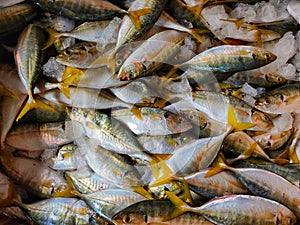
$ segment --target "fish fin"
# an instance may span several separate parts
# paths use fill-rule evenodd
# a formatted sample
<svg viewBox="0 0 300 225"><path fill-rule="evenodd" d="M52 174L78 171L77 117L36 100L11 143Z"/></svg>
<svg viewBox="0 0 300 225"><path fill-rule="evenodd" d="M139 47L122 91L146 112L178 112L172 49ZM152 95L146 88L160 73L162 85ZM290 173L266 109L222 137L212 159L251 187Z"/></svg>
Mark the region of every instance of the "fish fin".
<svg viewBox="0 0 300 225"><path fill-rule="evenodd" d="M160 158L161 160L165 160L169 159L172 155L173 154L153 154L152 156Z"/></svg>
<svg viewBox="0 0 300 225"><path fill-rule="evenodd" d="M239 30L243 23L244 17L237 19L219 19L222 21L231 22L235 24L237 29Z"/></svg>
<svg viewBox="0 0 300 225"><path fill-rule="evenodd" d="M260 30L258 29L257 29L254 36L255 36L255 37L257 44L258 47L262 47L262 35Z"/></svg>
<svg viewBox="0 0 300 225"><path fill-rule="evenodd" d="M165 221L170 220L179 216L183 214L188 211L189 211L189 207L186 203L173 193L169 191L166 191L166 195L168 196L170 200L176 207L176 209L170 214L169 214L165 220Z"/></svg>
<svg viewBox="0 0 300 225"><path fill-rule="evenodd" d="M169 101L163 98L160 99L156 100L154 104L154 107L160 108L164 108L165 107L167 102Z"/></svg>
<svg viewBox="0 0 300 225"><path fill-rule="evenodd" d="M192 198L188 184L184 178L182 178L181 181L183 185L183 192L184 192L182 197L184 201L188 203L192 203L193 199L192 201Z"/></svg>
<svg viewBox="0 0 300 225"><path fill-rule="evenodd" d="M173 176L173 172L165 162L165 161L161 159L158 157L156 157L155 164L152 163L151 168L152 166L152 170L155 180L155 181L149 185L149 187L153 187L165 184L166 183L168 183L175 179L171 176ZM159 165L162 172L162 176L159 177L159 171L158 167Z"/></svg>
<svg viewBox="0 0 300 225"><path fill-rule="evenodd" d="M251 157L252 153L254 152L258 145L255 141L254 143L253 143L241 154L237 157L233 159L228 159L226 160L229 165L230 165L237 161L242 160L249 159L247 158Z"/></svg>
<svg viewBox="0 0 300 225"><path fill-rule="evenodd" d="M151 194L142 187L134 187L133 189L135 190L133 191L141 195L150 200L153 200L153 198Z"/></svg>
<svg viewBox="0 0 300 225"><path fill-rule="evenodd" d="M61 84L59 87L59 89L63 94L66 98L70 99L70 92L69 85L62 83Z"/></svg>
<svg viewBox="0 0 300 225"><path fill-rule="evenodd" d="M1 87L0 92L0 94L14 99L19 100L21 99L14 93L7 88L5 87Z"/></svg>
<svg viewBox="0 0 300 225"><path fill-rule="evenodd" d="M176 65L174 66L173 67L164 77L168 79L178 70L178 68Z"/></svg>
<svg viewBox="0 0 300 225"><path fill-rule="evenodd" d="M49 36L48 40L47 41L44 45L42 49L43 50L44 50L51 46L59 37L59 33L55 30L51 28L46 28L45 30L48 32Z"/></svg>
<svg viewBox="0 0 300 225"><path fill-rule="evenodd" d="M139 32L141 31L141 26L140 17L151 13L155 9L149 8L145 8L141 9L133 11L128 11L128 15L130 18L132 22Z"/></svg>
<svg viewBox="0 0 300 225"><path fill-rule="evenodd" d="M69 176L65 176L65 179L67 184L67 188L64 190L57 192L55 192L51 195L54 197L80 197L81 199L82 195L82 194L76 190L73 184L72 180Z"/></svg>
<svg viewBox="0 0 300 225"><path fill-rule="evenodd" d="M190 34L197 40L202 44L204 44L205 43L201 36L198 34L197 29L191 29L189 30L189 34Z"/></svg>
<svg viewBox="0 0 300 225"><path fill-rule="evenodd" d="M130 111L135 115L137 119L142 120L143 120L140 110L136 105L133 105L133 106Z"/></svg>
<svg viewBox="0 0 300 225"><path fill-rule="evenodd" d="M202 0L204 1L200 1L202 2L194 6L187 6L187 7L189 10L190 11L194 13L195 18L199 18L203 9L204 5L210 0Z"/></svg>
<svg viewBox="0 0 300 225"><path fill-rule="evenodd" d="M76 80L77 80L84 74L84 70L73 67L67 66L66 67L62 76L62 80L64 83L68 83L70 84Z"/></svg>
<svg viewBox="0 0 300 225"><path fill-rule="evenodd" d="M274 159L270 159L270 161L276 164L280 165L284 165L289 163L289 160L285 159L275 158ZM295 162L298 163L300 162Z"/></svg>
<svg viewBox="0 0 300 225"><path fill-rule="evenodd" d="M292 151L289 153L289 157L293 163L300 163L300 161L297 155L296 151Z"/></svg>
<svg viewBox="0 0 300 225"><path fill-rule="evenodd" d="M54 111L55 109L45 103L40 100L35 100L29 97L27 102L24 107L23 107L16 120L17 123L26 113L32 109L37 108L39 108L47 110Z"/></svg>
<svg viewBox="0 0 300 225"><path fill-rule="evenodd" d="M207 173L206 173L204 177L207 178L215 175L221 172L226 169L231 168L225 164L225 157L221 154L219 154L215 161L214 160L213 167L209 169Z"/></svg>
<svg viewBox="0 0 300 225"><path fill-rule="evenodd" d="M233 107L230 105L229 104L228 113L228 125L229 125L233 128L230 130L235 131L240 131L245 130L251 128L255 126L254 124L245 122L241 122L237 121L236 116L235 116Z"/></svg>

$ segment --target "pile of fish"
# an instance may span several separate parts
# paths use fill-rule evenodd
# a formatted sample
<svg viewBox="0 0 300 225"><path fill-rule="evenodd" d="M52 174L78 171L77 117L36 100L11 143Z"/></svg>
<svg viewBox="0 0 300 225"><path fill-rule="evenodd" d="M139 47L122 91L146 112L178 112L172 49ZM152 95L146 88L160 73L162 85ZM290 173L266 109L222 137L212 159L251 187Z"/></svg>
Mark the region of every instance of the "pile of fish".
<svg viewBox="0 0 300 225"><path fill-rule="evenodd" d="M109 0L38 0L16 1L1 0L0 5L0 114L0 204L1 224L197 224L267 224L300 225L300 2L296 0L241 0Z"/></svg>

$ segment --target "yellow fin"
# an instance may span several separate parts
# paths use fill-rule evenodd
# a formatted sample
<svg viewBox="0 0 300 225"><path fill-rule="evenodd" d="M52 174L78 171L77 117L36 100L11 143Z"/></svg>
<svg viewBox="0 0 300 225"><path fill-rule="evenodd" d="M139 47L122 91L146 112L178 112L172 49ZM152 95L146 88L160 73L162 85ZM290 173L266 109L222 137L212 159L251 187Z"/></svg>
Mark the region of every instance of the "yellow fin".
<svg viewBox="0 0 300 225"><path fill-rule="evenodd" d="M48 40L47 41L44 45L42 49L43 50L47 49L49 47L59 38L59 34L56 30L49 28L47 28L46 31L48 32L49 36Z"/></svg>
<svg viewBox="0 0 300 225"><path fill-rule="evenodd" d="M178 70L178 68L175 64L173 67L164 77L168 79Z"/></svg>
<svg viewBox="0 0 300 225"><path fill-rule="evenodd" d="M196 29L190 29L189 32L192 36L202 44L204 44L205 43L201 36L199 35Z"/></svg>
<svg viewBox="0 0 300 225"><path fill-rule="evenodd" d="M134 104L131 110L131 112L138 118L136 119L142 120L143 119L139 108L135 105Z"/></svg>
<svg viewBox="0 0 300 225"><path fill-rule="evenodd" d="M193 13L195 17L195 18L199 18L203 9L204 5L210 0L202 0L204 1L200 1L202 2L194 6L188 6L186 7L190 10L189 11L193 12Z"/></svg>
<svg viewBox="0 0 300 225"><path fill-rule="evenodd" d="M142 187L135 187L133 188L135 192L145 197L150 200L154 199L153 198L151 194Z"/></svg>
<svg viewBox="0 0 300 225"><path fill-rule="evenodd" d="M237 29L241 29L240 28L243 23L244 17L237 19L219 19L222 21L231 22L235 23Z"/></svg>
<svg viewBox="0 0 300 225"><path fill-rule="evenodd" d="M153 187L165 184L166 183L168 183L175 179L173 177L173 172L168 166L165 162L165 161L161 159L159 157L155 157L158 158L159 162L156 163L156 167L157 169L159 165L162 172L162 176L159 177L159 171L153 171L153 167L152 166L152 171L155 179L157 179L154 182L149 185L149 187ZM156 173L158 174L154 174Z"/></svg>
<svg viewBox="0 0 300 225"><path fill-rule="evenodd" d="M167 216L166 220L170 220L179 216L183 214L188 211L190 207L182 200L173 193L169 191L166 191L166 195L168 196L170 200L176 207L176 208L172 213Z"/></svg>
<svg viewBox="0 0 300 225"><path fill-rule="evenodd" d="M84 74L84 70L73 67L67 66L65 69L64 73L62 77L62 81L65 83L71 84L72 83L80 79L80 77Z"/></svg>
<svg viewBox="0 0 300 225"><path fill-rule="evenodd" d="M70 99L70 92L69 85L65 85L64 83L61 83L60 87L59 85L59 90L63 93L66 98Z"/></svg>
<svg viewBox="0 0 300 225"><path fill-rule="evenodd" d="M132 11L128 11L128 15L130 18L132 22L140 33L141 30L141 26L140 17L148 14L152 12L155 9L149 8L143 8L143 9Z"/></svg>
<svg viewBox="0 0 300 225"><path fill-rule="evenodd" d="M16 120L17 123L26 113L32 109L37 108L39 108L47 110L54 111L55 109L43 102L39 100L36 100L32 99L29 97L27 102L19 114Z"/></svg>
<svg viewBox="0 0 300 225"><path fill-rule="evenodd" d="M232 131L240 131L248 129L254 127L255 125L251 123L243 122L238 122L234 113L233 107L230 105L229 104L228 111L228 126L229 124L232 128Z"/></svg>
<svg viewBox="0 0 300 225"><path fill-rule="evenodd" d="M221 154L219 154L217 158L215 160L213 164L213 167L209 169L205 176L205 178L207 178L215 175L221 172L226 169L227 169L231 168L225 164L225 159L223 155Z"/></svg>
<svg viewBox="0 0 300 225"><path fill-rule="evenodd" d="M300 161L296 153L296 151L293 151L289 153L289 157L293 163L300 163Z"/></svg>
<svg viewBox="0 0 300 225"><path fill-rule="evenodd" d="M188 203L192 203L192 198L188 184L184 178L182 178L183 190L184 192L182 197L184 201Z"/></svg>

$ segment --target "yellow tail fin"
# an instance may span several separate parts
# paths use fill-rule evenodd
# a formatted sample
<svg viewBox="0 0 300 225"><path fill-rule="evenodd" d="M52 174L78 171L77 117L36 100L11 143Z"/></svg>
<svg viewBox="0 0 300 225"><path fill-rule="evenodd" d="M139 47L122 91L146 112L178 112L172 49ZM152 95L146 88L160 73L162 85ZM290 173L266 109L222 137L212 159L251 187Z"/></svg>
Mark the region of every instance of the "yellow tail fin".
<svg viewBox="0 0 300 225"><path fill-rule="evenodd" d="M231 22L235 23L237 29L241 29L240 28L242 25L244 21L244 17L237 19L219 19L222 21Z"/></svg>
<svg viewBox="0 0 300 225"><path fill-rule="evenodd" d="M32 99L29 97L27 102L19 114L16 120L17 123L26 113L32 109L37 108L41 108L47 110L53 111L56 109L54 109L50 106L43 102L39 100L36 100Z"/></svg>
<svg viewBox="0 0 300 225"><path fill-rule="evenodd" d="M170 200L176 207L176 208L171 214L167 216L166 221L177 217L185 213L186 212L190 211L190 207L182 200L173 193L169 191L166 191L166 193Z"/></svg>
<svg viewBox="0 0 300 225"><path fill-rule="evenodd" d="M231 130L232 131L240 131L248 129L254 127L255 125L251 123L243 122L238 122L234 113L234 110L232 106L230 105L229 104L228 111L228 125L232 127Z"/></svg>
<svg viewBox="0 0 300 225"><path fill-rule="evenodd" d="M42 49L43 50L47 49L49 47L59 38L59 34L56 30L49 28L47 28L46 31L48 32L49 36L48 40L47 41L44 45Z"/></svg>
<svg viewBox="0 0 300 225"><path fill-rule="evenodd" d="M141 195L150 200L154 199L153 198L151 194L142 187L135 187L133 188L135 192Z"/></svg>
<svg viewBox="0 0 300 225"><path fill-rule="evenodd" d="M219 154L215 161L214 160L213 167L209 169L205 176L205 178L207 178L215 175L221 172L226 169L227 169L231 168L225 164L225 159L223 155L221 154Z"/></svg>
<svg viewBox="0 0 300 225"><path fill-rule="evenodd" d="M152 12L155 9L149 8L145 8L143 9L132 11L128 11L128 15L130 18L132 22L140 33L141 29L141 26L140 17L148 14Z"/></svg>
<svg viewBox="0 0 300 225"><path fill-rule="evenodd" d="M165 162L165 161L161 159L158 157L156 157L151 164L153 175L156 180L148 186L151 187L153 187L165 184L170 182L175 179L172 177L174 173L173 172ZM162 172L162 176L159 176L159 170L160 168Z"/></svg>

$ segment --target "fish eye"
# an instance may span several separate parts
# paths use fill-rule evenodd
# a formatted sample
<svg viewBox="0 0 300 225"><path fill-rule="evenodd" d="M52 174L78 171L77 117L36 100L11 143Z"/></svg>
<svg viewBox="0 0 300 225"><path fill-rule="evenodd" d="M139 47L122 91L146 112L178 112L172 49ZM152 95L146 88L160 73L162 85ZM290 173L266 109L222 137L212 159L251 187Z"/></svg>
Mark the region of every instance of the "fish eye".
<svg viewBox="0 0 300 225"><path fill-rule="evenodd" d="M122 220L123 222L128 224L129 222L130 224L131 220L130 214L126 214L126 216L125 214Z"/></svg>
<svg viewBox="0 0 300 225"><path fill-rule="evenodd" d="M279 96L282 102L283 100L284 102L284 96L281 94L279 94Z"/></svg>
<svg viewBox="0 0 300 225"><path fill-rule="evenodd" d="M86 48L84 46L80 46L80 48L79 49L83 51L86 51Z"/></svg>
<svg viewBox="0 0 300 225"><path fill-rule="evenodd" d="M271 59L272 57L273 56L269 53L265 53L265 58L267 59Z"/></svg>
<svg viewBox="0 0 300 225"><path fill-rule="evenodd" d="M67 54L67 56L71 55L71 54L70 50L66 49L64 52L66 56Z"/></svg>
<svg viewBox="0 0 300 225"><path fill-rule="evenodd" d="M122 60L120 59L119 58L116 62L117 65L122 65Z"/></svg>
<svg viewBox="0 0 300 225"><path fill-rule="evenodd" d="M270 104L271 102L269 98L266 98L265 102L266 104Z"/></svg>
<svg viewBox="0 0 300 225"><path fill-rule="evenodd" d="M256 54L252 53L252 57L255 61L256 60L258 59Z"/></svg>

